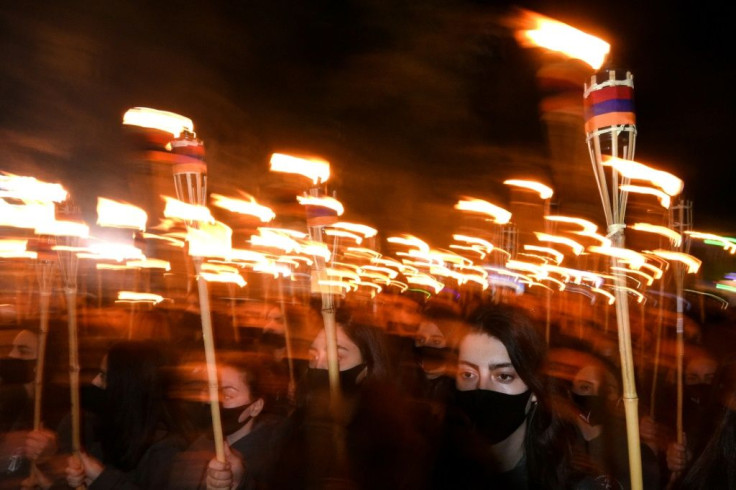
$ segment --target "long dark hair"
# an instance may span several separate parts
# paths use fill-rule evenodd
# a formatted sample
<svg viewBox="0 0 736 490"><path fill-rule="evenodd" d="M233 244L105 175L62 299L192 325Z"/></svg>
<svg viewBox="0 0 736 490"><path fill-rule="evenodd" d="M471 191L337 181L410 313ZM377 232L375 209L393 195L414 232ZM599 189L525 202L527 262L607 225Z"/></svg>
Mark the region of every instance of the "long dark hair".
<svg viewBox="0 0 736 490"><path fill-rule="evenodd" d="M730 363L721 369L714 384L719 396L719 422L711 437L700 456L695 461L678 486L678 490L692 490L733 489L736 483L736 363Z"/></svg>
<svg viewBox="0 0 736 490"><path fill-rule="evenodd" d="M547 346L541 334L530 318L520 308L506 305L487 305L476 309L469 317L469 333L483 334L498 339L506 348L513 366L521 378L538 400L529 413L524 447L530 483L532 488L565 488L568 480L569 459L572 453L573 427L556 414L549 381L545 373Z"/></svg>
<svg viewBox="0 0 736 490"><path fill-rule="evenodd" d="M129 471L136 466L145 452L162 435L156 431L170 427L169 417L164 402L164 397L168 390L168 379L163 368L167 366L167 359L162 350L154 343L143 341L123 341L112 346L107 355L108 363L105 410L101 418L101 441L104 462L113 465L123 471Z"/></svg>

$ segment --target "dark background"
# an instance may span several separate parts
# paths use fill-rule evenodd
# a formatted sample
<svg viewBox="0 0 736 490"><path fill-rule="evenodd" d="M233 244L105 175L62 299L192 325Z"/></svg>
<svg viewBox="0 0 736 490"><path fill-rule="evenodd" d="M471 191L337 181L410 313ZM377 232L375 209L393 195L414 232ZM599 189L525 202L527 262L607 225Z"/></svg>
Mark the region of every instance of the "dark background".
<svg viewBox="0 0 736 490"><path fill-rule="evenodd" d="M540 103L547 94L540 83L539 70L566 61L537 49L522 49L514 40L508 21L518 6L538 11L603 38L612 44L612 64L634 72L638 123L637 160L677 174L685 181L685 197L693 200L696 230L735 234L732 156L734 97L733 37L725 7L703 2L681 6L676 2L584 2L360 1L137 2L119 1L3 2L0 11L0 144L3 170L64 183L92 217L97 196L140 202L145 187L131 168L120 123L127 107L150 106L190 116L207 147L211 192L232 194L239 188L278 208L294 199L281 178L268 174L268 156L276 150L295 150L321 154L332 162L335 177L329 184L346 206L345 219L377 226L384 236L406 231L445 247L459 220L452 206L462 194L508 206L512 197L503 179L528 175L547 182L557 190L552 211L572 211L603 223L582 134L571 125L556 128L540 119ZM664 219L654 200L631 199L631 215L651 214L654 222ZM582 94L582 75L572 88ZM575 74L585 74L585 68L573 66Z"/></svg>

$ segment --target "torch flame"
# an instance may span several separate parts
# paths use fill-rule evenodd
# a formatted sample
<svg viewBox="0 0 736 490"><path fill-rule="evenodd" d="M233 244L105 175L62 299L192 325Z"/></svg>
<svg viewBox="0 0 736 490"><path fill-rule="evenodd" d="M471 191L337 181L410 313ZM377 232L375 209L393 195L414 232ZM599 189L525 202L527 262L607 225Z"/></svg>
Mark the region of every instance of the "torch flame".
<svg viewBox="0 0 736 490"><path fill-rule="evenodd" d="M315 157L299 157L278 153L273 153L270 160L270 171L299 174L311 179L315 185L326 182L330 176L330 165L328 161Z"/></svg>
<svg viewBox="0 0 736 490"><path fill-rule="evenodd" d="M143 293L128 291L119 291L117 301L122 302L143 302L148 303L157 304L163 301L165 299L161 296L156 294L148 293Z"/></svg>
<svg viewBox="0 0 736 490"><path fill-rule="evenodd" d="M606 157L601 164L611 166L622 175L627 178L631 179L648 181L655 186L661 189L670 196L674 196L680 194L684 186L683 181L674 175L667 172L654 169L648 166L632 160L628 160L615 157Z"/></svg>
<svg viewBox="0 0 736 490"><path fill-rule="evenodd" d="M647 251L647 253L651 253L667 260L681 262L687 267L687 272L693 274L697 273L702 263L700 259L685 253L658 249L651 251Z"/></svg>
<svg viewBox="0 0 736 490"><path fill-rule="evenodd" d="M570 247L575 255L580 255L584 251L584 247L577 242L569 238L540 232L535 232L536 237L540 241L547 242L556 243Z"/></svg>
<svg viewBox="0 0 736 490"><path fill-rule="evenodd" d="M164 213L165 218L173 218L187 221L204 222L211 223L215 221L209 209L205 206L191 204L166 196L162 196L166 202Z"/></svg>
<svg viewBox="0 0 736 490"><path fill-rule="evenodd" d="M297 196L297 199L300 204L306 206L315 206L328 208L334 210L338 216L344 214L344 208L342 204L337 200L331 197L321 197L301 196Z"/></svg>
<svg viewBox="0 0 736 490"><path fill-rule="evenodd" d="M68 196L67 191L59 184L53 184L40 181L32 177L17 176L10 174L0 175L0 198L9 198L18 199L23 201L50 202L62 202L66 200Z"/></svg>
<svg viewBox="0 0 736 490"><path fill-rule="evenodd" d="M129 228L136 229L142 231L146 230L147 217L147 213L141 208L131 205L100 197L98 197L97 211L98 215L97 224L104 227Z"/></svg>
<svg viewBox="0 0 736 490"><path fill-rule="evenodd" d="M244 200L227 197L219 194L212 194L213 205L236 213L257 217L262 222L268 222L273 220L276 216L274 212L269 208L257 203L255 199L251 196L247 196L250 200Z"/></svg>
<svg viewBox="0 0 736 490"><path fill-rule="evenodd" d="M517 31L516 36L522 46L535 46L561 53L571 58L578 59L590 65L594 70L598 70L603 64L610 51L610 44L600 39L561 22L530 11L523 11L526 22L531 22L534 28Z"/></svg>
<svg viewBox="0 0 736 490"><path fill-rule="evenodd" d="M664 192L654 188L645 186L629 185L619 185L620 190L631 193L646 194L656 196L659 200L661 206L669 210L671 203L671 199L669 195Z"/></svg>
<svg viewBox="0 0 736 490"><path fill-rule="evenodd" d="M538 192L540 199L548 199L552 197L554 193L553 189L539 182L530 180L511 179L504 181L504 184L523 188Z"/></svg>
<svg viewBox="0 0 736 490"><path fill-rule="evenodd" d="M331 225L331 227L341 229L362 235L365 238L369 238L373 237L377 235L377 230L369 226L356 223L344 222L338 222Z"/></svg>
<svg viewBox="0 0 736 490"><path fill-rule="evenodd" d="M634 223L636 224L629 226L634 230L653 233L663 236L671 240L675 247L680 247L682 240L682 236L675 231L667 227L649 224L647 223Z"/></svg>
<svg viewBox="0 0 736 490"><path fill-rule="evenodd" d="M455 205L455 209L490 215L496 224L506 224L510 221L512 214L508 211L487 201L473 198L466 198L465 200L461 200Z"/></svg>
<svg viewBox="0 0 736 490"><path fill-rule="evenodd" d="M184 131L193 133L194 129L192 120L188 118L172 112L164 111L142 107L136 107L128 110L123 117L123 124L159 130L170 133L173 137L177 137Z"/></svg>

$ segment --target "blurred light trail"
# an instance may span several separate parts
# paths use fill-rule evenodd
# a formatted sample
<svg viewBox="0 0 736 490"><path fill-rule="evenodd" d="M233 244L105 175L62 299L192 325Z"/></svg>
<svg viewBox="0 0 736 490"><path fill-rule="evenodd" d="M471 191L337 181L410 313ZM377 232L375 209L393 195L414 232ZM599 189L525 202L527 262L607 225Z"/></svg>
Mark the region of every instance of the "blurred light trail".
<svg viewBox="0 0 736 490"><path fill-rule="evenodd" d="M639 270L635 270L621 267L614 266L610 268L613 272L614 271L622 272L626 274L633 274L641 277L646 280L647 286L652 286L654 279L654 277Z"/></svg>
<svg viewBox="0 0 736 490"><path fill-rule="evenodd" d="M160 130L172 134L173 137L178 137L182 132L186 131L190 133L194 133L194 127L191 119L172 112L142 107L135 107L127 110L123 117L123 124L128 125Z"/></svg>
<svg viewBox="0 0 736 490"><path fill-rule="evenodd" d="M631 268L637 270L641 268L646 261L646 258L640 253L630 249L615 247L604 247L592 246L587 248L590 252L617 258L618 259L628 263Z"/></svg>
<svg viewBox="0 0 736 490"><path fill-rule="evenodd" d="M620 190L631 193L646 194L656 196L659 200L661 206L669 210L671 203L671 199L669 195L662 191L651 187L626 184L619 186Z"/></svg>
<svg viewBox="0 0 736 490"><path fill-rule="evenodd" d="M154 305L160 303L165 299L161 296L156 294L150 293L144 293L129 291L119 291L116 303L117 302L142 303L149 303Z"/></svg>
<svg viewBox="0 0 736 490"><path fill-rule="evenodd" d="M609 305L613 305L615 301L615 297L609 292L602 289L596 287L592 287L591 290L596 293L600 294L608 299L608 303Z"/></svg>
<svg viewBox="0 0 736 490"><path fill-rule="evenodd" d="M330 227L344 230L361 235L365 238L370 238L376 236L378 232L376 229L366 225L356 223L344 222L338 222L331 225Z"/></svg>
<svg viewBox="0 0 736 490"><path fill-rule="evenodd" d="M148 217L146 212L142 209L136 206L101 197L98 197L97 208L97 225L105 227L124 228L135 229L145 231Z"/></svg>
<svg viewBox="0 0 736 490"><path fill-rule="evenodd" d="M686 231L683 233L690 235L692 238L701 239L707 242L708 241L715 242L716 245L722 246L724 250L732 254L736 253L736 242L732 241L732 239L718 235L710 233L706 233L694 231Z"/></svg>
<svg viewBox="0 0 736 490"><path fill-rule="evenodd" d="M646 251L648 252L665 259L669 261L674 261L683 263L687 268L687 272L693 274L697 273L702 263L701 260L691 255L685 253L659 249L651 251Z"/></svg>
<svg viewBox="0 0 736 490"><path fill-rule="evenodd" d="M179 219L185 221L204 222L213 223L215 220L210 211L206 206L191 204L166 196L162 196L165 201L164 216L167 218Z"/></svg>
<svg viewBox="0 0 736 490"><path fill-rule="evenodd" d="M652 233L668 238L672 242L673 246L679 248L682 243L682 236L676 231L664 226L654 225L646 223L636 223L628 227L634 230Z"/></svg>
<svg viewBox="0 0 736 490"><path fill-rule="evenodd" d="M560 264L564 258L564 254L555 249L550 247L546 247L531 245L523 245L524 250L533 251L544 253L551 255L555 259L556 264Z"/></svg>
<svg viewBox="0 0 736 490"><path fill-rule="evenodd" d="M248 195L248 200L239 199L233 198L218 194L210 194L213 200L212 205L236 213L256 217L262 222L269 222L275 219L276 215L273 210L266 206L257 203L253 197Z"/></svg>
<svg viewBox="0 0 736 490"><path fill-rule="evenodd" d="M580 255L584 251L584 247L579 243L569 238L540 232L534 232L538 240L544 242L556 243L562 245L568 246L572 250L575 255Z"/></svg>
<svg viewBox="0 0 736 490"><path fill-rule="evenodd" d="M337 199L330 197L297 196L297 200L301 205L327 208L336 212L338 216L344 214L344 206Z"/></svg>
<svg viewBox="0 0 736 490"><path fill-rule="evenodd" d="M59 184L46 183L38 180L32 177L21 176L17 176L10 174L4 173L0 175L0 198L4 198L17 199L23 201L30 201L50 203L51 202L62 202L66 200L68 196L68 192Z"/></svg>
<svg viewBox="0 0 736 490"><path fill-rule="evenodd" d="M652 168L641 163L631 160L623 159L616 157L603 158L602 164L605 166L612 166L615 170L628 179L637 180L645 180L658 187L670 196L681 194L684 184L682 180L670 173Z"/></svg>
<svg viewBox="0 0 736 490"><path fill-rule="evenodd" d="M493 218L494 222L497 224L506 224L510 221L512 214L508 211L487 201L473 198L467 198L459 201L454 208L462 211L468 211L487 215Z"/></svg>
<svg viewBox="0 0 736 490"><path fill-rule="evenodd" d="M293 156L280 153L275 153L271 155L270 164L270 170L276 172L291 173L304 176L312 180L314 185L326 182L330 176L330 162L316 157L305 157Z"/></svg>
<svg viewBox="0 0 736 490"><path fill-rule="evenodd" d="M510 179L505 181L504 180L504 184L511 186L523 188L533 191L539 194L540 199L548 199L552 197L554 193L553 189L539 182L530 180L514 179Z"/></svg>
<svg viewBox="0 0 736 490"><path fill-rule="evenodd" d="M544 217L544 219L549 221L577 225L582 229L577 232L582 234L586 234L593 233L597 232L599 226L592 222L581 218L564 216L560 215L549 215Z"/></svg>
<svg viewBox="0 0 736 490"><path fill-rule="evenodd" d="M520 20L525 28L517 31L516 36L519 43L525 47L535 46L544 48L584 62L596 70L601 67L610 51L610 44L601 39L586 33L564 23L527 10L522 10L522 16ZM526 27L531 24L531 29Z"/></svg>

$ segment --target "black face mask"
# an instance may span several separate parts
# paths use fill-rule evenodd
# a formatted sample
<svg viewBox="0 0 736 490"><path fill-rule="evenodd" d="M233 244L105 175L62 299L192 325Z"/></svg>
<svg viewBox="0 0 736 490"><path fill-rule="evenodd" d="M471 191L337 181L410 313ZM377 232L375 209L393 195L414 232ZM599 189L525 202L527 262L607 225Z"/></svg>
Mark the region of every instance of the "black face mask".
<svg viewBox="0 0 736 490"><path fill-rule="evenodd" d="M606 400L603 396L595 395L589 396L572 393L572 399L577 408L580 410L580 416L591 426L602 424L604 422L606 411Z"/></svg>
<svg viewBox="0 0 736 490"><path fill-rule="evenodd" d="M85 385L80 388L80 401L83 410L98 415L104 414L106 411L106 390L105 390L94 385Z"/></svg>
<svg viewBox="0 0 736 490"><path fill-rule="evenodd" d="M229 435L240 429L249 422L252 417L250 415L240 422L239 419L245 410L255 402L253 402L236 407L230 408L224 408L220 402L219 407L223 434Z"/></svg>
<svg viewBox="0 0 736 490"><path fill-rule="evenodd" d="M269 349L274 350L285 348L286 344L285 336L274 332L269 331L262 334L260 338L260 345Z"/></svg>
<svg viewBox="0 0 736 490"><path fill-rule="evenodd" d="M530 389L518 395L511 395L488 390L474 390L470 391L456 391L456 404L473 425L476 431L480 434L491 444L496 444L508 438L515 430L519 428L526 418L526 407L531 394Z"/></svg>
<svg viewBox="0 0 736 490"><path fill-rule="evenodd" d="M329 371L326 369L320 369L308 368L306 374L306 386L309 392L324 391L329 390ZM360 383L357 379L366 366L364 362L356 366L339 372L340 384L341 391L344 393L351 393L357 391Z"/></svg>
<svg viewBox="0 0 736 490"><path fill-rule="evenodd" d="M32 382L35 378L35 370L36 360L28 360L12 358L0 358L0 379L3 384L20 384Z"/></svg>
<svg viewBox="0 0 736 490"><path fill-rule="evenodd" d="M699 407L705 406L709 399L709 397L712 387L710 384L702 383L696 383L698 384L684 385L683 390L684 398L686 402Z"/></svg>
<svg viewBox="0 0 736 490"><path fill-rule="evenodd" d="M416 357L422 368L426 371L436 371L445 367L451 350L446 347L442 348L438 348L426 346L415 346L414 350Z"/></svg>

